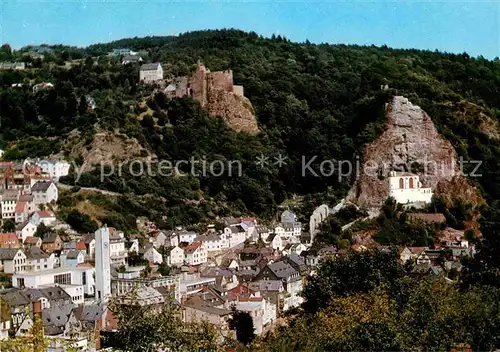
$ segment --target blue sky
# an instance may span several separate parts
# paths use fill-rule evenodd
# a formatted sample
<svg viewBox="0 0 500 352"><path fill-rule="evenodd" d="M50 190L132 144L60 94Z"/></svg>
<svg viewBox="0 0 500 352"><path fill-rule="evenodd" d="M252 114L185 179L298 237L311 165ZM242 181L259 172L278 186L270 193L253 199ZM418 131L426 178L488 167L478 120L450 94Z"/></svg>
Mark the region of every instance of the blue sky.
<svg viewBox="0 0 500 352"><path fill-rule="evenodd" d="M128 0L118 1L50 0L26 1L0 0L0 42L10 44L15 48L30 44L50 43L55 44L61 43L80 46L128 37L154 35L170 35L198 29L234 28L249 30L268 36L274 33L281 34L294 41L303 41L353 44L384 45L401 48L437 49L452 52L467 52L473 56L482 55L488 58L500 57L500 39L499 35L500 1L477 0L473 2L445 1L334 1L233 1L208 1Z"/></svg>

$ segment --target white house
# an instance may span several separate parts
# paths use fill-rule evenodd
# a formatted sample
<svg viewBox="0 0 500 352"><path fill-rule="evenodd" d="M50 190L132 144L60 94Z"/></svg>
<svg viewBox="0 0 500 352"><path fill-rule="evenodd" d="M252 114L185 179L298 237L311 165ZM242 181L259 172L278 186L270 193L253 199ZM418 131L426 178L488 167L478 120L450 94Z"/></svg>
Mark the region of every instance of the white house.
<svg viewBox="0 0 500 352"><path fill-rule="evenodd" d="M224 228L224 233L229 240L229 247L231 248L241 244L245 242L247 234L241 225L233 225Z"/></svg>
<svg viewBox="0 0 500 352"><path fill-rule="evenodd" d="M266 299L260 295L260 292L256 292L248 297L240 297L234 302L230 302L235 305L235 306L238 311L243 311L249 313L252 318L255 330L255 334L259 335L263 333L265 326L271 323L277 319L277 309L276 304Z"/></svg>
<svg viewBox="0 0 500 352"><path fill-rule="evenodd" d="M154 83L158 81L163 79L163 71L162 67L160 63L149 63L147 64L143 64L140 68L140 81L146 83Z"/></svg>
<svg viewBox="0 0 500 352"><path fill-rule="evenodd" d="M271 234L268 238L271 249L272 248L276 250L282 251L285 247L285 246L281 237L281 236L275 233L276 234Z"/></svg>
<svg viewBox="0 0 500 352"><path fill-rule="evenodd" d="M36 225L29 221L26 221L16 226L16 235L20 241L24 242L25 241L27 237L33 237L37 229L37 225Z"/></svg>
<svg viewBox="0 0 500 352"><path fill-rule="evenodd" d="M168 267L169 266L175 266L179 267L183 265L184 263L184 250L177 246L167 248L166 252L168 253L166 258Z"/></svg>
<svg viewBox="0 0 500 352"><path fill-rule="evenodd" d="M207 262L207 251L205 247L202 242L194 242L189 245L185 247L184 246L184 251L185 259L186 263L190 265L197 265L202 264Z"/></svg>
<svg viewBox="0 0 500 352"><path fill-rule="evenodd" d="M0 248L0 267L5 274L13 274L13 273L25 270L26 262L26 256L22 250L18 248Z"/></svg>
<svg viewBox="0 0 500 352"><path fill-rule="evenodd" d="M15 189L7 189L2 192L0 196L2 201L0 202L1 208L1 213L2 219L8 219L15 218L15 208L20 194L19 190Z"/></svg>
<svg viewBox="0 0 500 352"><path fill-rule="evenodd" d="M31 221L35 226L39 226L42 222L45 226L49 226L53 224L56 220L56 218L53 212L45 210L41 210L43 211L38 211L34 212L30 219L30 223Z"/></svg>
<svg viewBox="0 0 500 352"><path fill-rule="evenodd" d="M184 242L190 244L193 242L198 235L198 234L192 231L181 230L177 232L178 238L180 243Z"/></svg>
<svg viewBox="0 0 500 352"><path fill-rule="evenodd" d="M28 204L25 202L19 201L16 203L15 210L15 223L17 224L22 223L28 219L29 213L28 209L29 211Z"/></svg>
<svg viewBox="0 0 500 352"><path fill-rule="evenodd" d="M150 263L155 264L162 264L163 262L163 258L161 254L161 253L158 252L156 248L150 245L149 248L147 248L143 255L143 258L149 261Z"/></svg>
<svg viewBox="0 0 500 352"><path fill-rule="evenodd" d="M196 237L195 242L199 241L203 243L207 251L207 252L211 252L218 251L229 248L229 242L225 233L220 235L214 232L212 232L206 235L201 235Z"/></svg>
<svg viewBox="0 0 500 352"><path fill-rule="evenodd" d="M68 162L59 160L41 159L31 159L27 158L24 163L27 164L34 164L40 167L41 171L45 174L49 176L50 178L56 182L58 182L59 178L68 175L70 167L70 165Z"/></svg>
<svg viewBox="0 0 500 352"><path fill-rule="evenodd" d="M54 182L50 181L37 181L31 188L31 192L34 197L34 201L35 205L47 204L53 201L57 203L58 197L58 190Z"/></svg>
<svg viewBox="0 0 500 352"><path fill-rule="evenodd" d="M283 255L287 256L293 253L295 253L298 255L299 255L308 248L304 244L300 243L296 243L294 244L288 244L283 250Z"/></svg>
<svg viewBox="0 0 500 352"><path fill-rule="evenodd" d="M108 231L110 232L109 240L110 242L109 251L112 264L117 265L125 265L126 259L128 256L128 252L125 247L125 238L123 232L119 232L112 228Z"/></svg>
<svg viewBox="0 0 500 352"><path fill-rule="evenodd" d="M33 246L25 250L26 259L27 267L26 265L27 271L38 272L54 269L55 257L55 253L48 254L44 252L38 247Z"/></svg>
<svg viewBox="0 0 500 352"><path fill-rule="evenodd" d="M85 259L85 251L79 250L71 250L67 251L64 251L60 256L60 264L61 266L74 267L78 266L80 264L84 263Z"/></svg>
<svg viewBox="0 0 500 352"><path fill-rule="evenodd" d="M430 203L432 198L433 193L431 188L422 188L422 184L419 180L419 176L411 173L391 171L389 174L389 195L394 198L397 202L402 204L413 203Z"/></svg>

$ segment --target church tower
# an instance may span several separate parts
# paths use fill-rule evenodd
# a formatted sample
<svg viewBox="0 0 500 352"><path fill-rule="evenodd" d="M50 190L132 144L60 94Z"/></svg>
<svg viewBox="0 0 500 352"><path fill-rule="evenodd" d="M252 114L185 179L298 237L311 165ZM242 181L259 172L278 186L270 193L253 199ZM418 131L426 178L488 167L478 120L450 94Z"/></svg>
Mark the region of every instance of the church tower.
<svg viewBox="0 0 500 352"><path fill-rule="evenodd" d="M106 225L95 232L95 282L95 297L97 301L106 302L111 294L111 271L110 267L109 230Z"/></svg>

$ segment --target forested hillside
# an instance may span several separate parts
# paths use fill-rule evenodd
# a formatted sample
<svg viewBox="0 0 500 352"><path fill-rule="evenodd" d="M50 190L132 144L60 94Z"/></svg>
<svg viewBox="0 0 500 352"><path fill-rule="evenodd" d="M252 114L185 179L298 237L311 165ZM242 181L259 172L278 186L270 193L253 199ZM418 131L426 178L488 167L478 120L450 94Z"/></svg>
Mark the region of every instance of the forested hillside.
<svg viewBox="0 0 500 352"><path fill-rule="evenodd" d="M264 38L256 34L233 30L191 32L175 37L132 38L106 44L97 44L83 49L58 46L42 60L31 60L32 68L22 71L0 71L0 100L1 126L0 145L10 159L47 155L67 149L66 136L77 128L83 139L91 142L94 134L106 130L120 132L137 139L139 143L160 159L175 160L195 158L241 160L243 167L243 177L135 178L128 174L99 182L99 169L82 177L77 185L97 187L126 194L121 200L99 199L98 204L113 214L112 223L134 227L132 219L125 219L129 211L156 218L166 213L171 225L195 223L209 217L234 213L254 213L264 217L273 216L278 205L295 194L301 195L316 194L313 202L334 201L345 195L353 179L339 179L336 173L328 177L302 176L301 161L317 155L317 164L326 159L356 160L366 143L374 140L383 130L385 120L384 105L393 94L404 95L430 115L442 135L449 139L459 154L466 159L482 160L481 177L474 179L490 205L497 205L500 198L500 177L497 172L500 149L498 118L500 114L500 62L460 55L435 52L371 47L301 43L293 43L282 37ZM235 84L244 86L246 95L253 104L261 133L254 137L232 131L219 119L211 117L194 101L187 98L171 100L138 83L138 66L121 66L119 59L106 56L111 49L124 47L137 51L148 62L161 61L167 75L175 76L190 73L200 60L213 71L233 69ZM254 162L260 154L271 156L281 154L287 157L287 166L262 171ZM23 52L11 52L5 45L0 52L3 60L22 59ZM42 82L52 82L56 88L34 93L31 85ZM84 95L91 95L96 101L96 110L88 110ZM65 203L69 208L75 200L68 194ZM139 196L153 197L162 201L148 202ZM24 82L23 88L12 88L10 84ZM390 89L381 91L381 85L388 85Z"/></svg>

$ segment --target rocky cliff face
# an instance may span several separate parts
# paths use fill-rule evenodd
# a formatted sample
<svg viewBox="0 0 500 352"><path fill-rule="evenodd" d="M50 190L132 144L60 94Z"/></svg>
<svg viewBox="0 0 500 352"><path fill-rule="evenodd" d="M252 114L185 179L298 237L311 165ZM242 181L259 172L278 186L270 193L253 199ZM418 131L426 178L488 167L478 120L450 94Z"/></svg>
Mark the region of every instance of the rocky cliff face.
<svg viewBox="0 0 500 352"><path fill-rule="evenodd" d="M450 201L454 199L478 203L482 200L468 179L463 176L460 171L459 157L450 142L441 137L437 131L430 117L419 107L414 105L402 96L396 96L387 107L388 121L386 130L377 140L366 146L364 158L364 166L348 194L347 199L369 208L379 208L389 195L388 179L387 178L389 171L405 171L419 175L423 187L431 187L434 193L439 195Z"/></svg>
<svg viewBox="0 0 500 352"><path fill-rule="evenodd" d="M257 121L255 117L253 108L250 101L246 97L240 96L222 89L209 89L208 95L207 108L210 114L216 116L220 116L226 122L229 127L238 132L245 132L251 134L255 134L259 132Z"/></svg>
<svg viewBox="0 0 500 352"><path fill-rule="evenodd" d="M84 171L90 170L97 165L110 165L121 162L136 160L144 160L156 157L141 146L139 142L134 138L130 138L124 134L107 132L98 133L89 141L82 140L78 131L74 131L69 137L66 145L66 149L72 158L82 157L84 161Z"/></svg>

